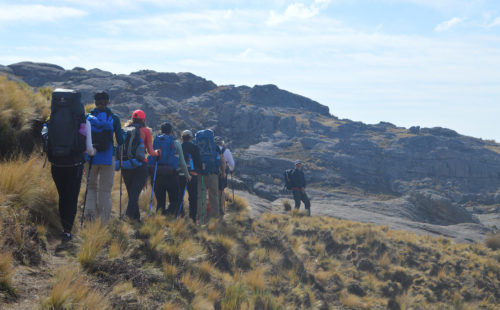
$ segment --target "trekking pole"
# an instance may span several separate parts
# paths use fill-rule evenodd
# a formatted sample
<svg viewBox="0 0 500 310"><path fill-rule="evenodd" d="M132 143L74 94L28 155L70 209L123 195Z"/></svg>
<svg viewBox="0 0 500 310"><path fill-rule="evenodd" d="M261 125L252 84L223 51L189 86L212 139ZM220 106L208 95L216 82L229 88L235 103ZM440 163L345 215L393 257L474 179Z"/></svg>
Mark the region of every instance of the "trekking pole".
<svg viewBox="0 0 500 310"><path fill-rule="evenodd" d="M233 177L233 173L231 170L230 174L231 172L231 183L232 187L231 185L232 189L233 202L234 204L234 184Z"/></svg>
<svg viewBox="0 0 500 310"><path fill-rule="evenodd" d="M157 169L158 164L158 160L156 160L154 174L152 189L151 197L150 199L150 203L149 207L148 216L150 216L152 204L154 191L156 179Z"/></svg>
<svg viewBox="0 0 500 310"><path fill-rule="evenodd" d="M179 218L181 210L182 210L185 194L187 190L187 185L186 185L182 196L180 205L179 209L177 213L176 219Z"/></svg>
<svg viewBox="0 0 500 310"><path fill-rule="evenodd" d="M119 146L120 150L120 190L119 209L119 217L121 220L122 216L122 185L123 177L122 172L123 154L123 145L121 145Z"/></svg>
<svg viewBox="0 0 500 310"><path fill-rule="evenodd" d="M202 194L202 224L205 224L205 196L204 179L202 174L201 178Z"/></svg>
<svg viewBox="0 0 500 310"><path fill-rule="evenodd" d="M90 157L89 166L87 173L86 189L85 192L83 205L83 209L81 219L81 227L83 227L84 218L86 203L87 196L89 183L90 179L91 168L92 168L93 157L94 156Z"/></svg>

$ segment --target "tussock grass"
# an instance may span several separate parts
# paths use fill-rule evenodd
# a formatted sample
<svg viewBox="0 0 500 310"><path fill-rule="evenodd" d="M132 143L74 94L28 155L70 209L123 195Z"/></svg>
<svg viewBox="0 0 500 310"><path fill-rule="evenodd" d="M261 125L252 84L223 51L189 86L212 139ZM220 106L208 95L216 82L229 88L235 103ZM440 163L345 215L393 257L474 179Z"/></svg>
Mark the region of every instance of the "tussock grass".
<svg viewBox="0 0 500 310"><path fill-rule="evenodd" d="M500 232L498 232L498 233L490 235L485 241L485 245L489 248L493 250L499 250L500 248Z"/></svg>
<svg viewBox="0 0 500 310"><path fill-rule="evenodd" d="M4 253L0 252L0 291L2 291L13 297L17 295L15 290L12 284L11 279L14 271L12 265L12 253Z"/></svg>
<svg viewBox="0 0 500 310"><path fill-rule="evenodd" d="M240 212L246 210L248 207L248 202L246 198L235 195L234 200L231 201L227 206L227 210L230 211Z"/></svg>
<svg viewBox="0 0 500 310"><path fill-rule="evenodd" d="M292 204L290 200L288 199L284 199L282 202L283 210L286 211L291 211L292 209Z"/></svg>
<svg viewBox="0 0 500 310"><path fill-rule="evenodd" d="M105 310L111 308L106 298L96 290L91 289L89 284L76 266L68 266L59 270L55 280L55 283L48 297L41 302L40 309L44 310L63 309L100 309Z"/></svg>
<svg viewBox="0 0 500 310"><path fill-rule="evenodd" d="M168 281L173 281L176 279L178 272L178 268L174 265L168 264L164 259L162 262L162 269L164 274Z"/></svg>
<svg viewBox="0 0 500 310"><path fill-rule="evenodd" d="M0 171L2 171L0 178L0 207L9 208L9 213L12 214L12 210L16 208L16 213L20 213L20 209L29 210L30 222L34 220L39 223L44 223L54 230L60 231L61 228L57 206L58 200L58 196L56 188L52 180L49 166L43 167L43 159L37 156L33 156L27 159L23 157L19 157L6 161L0 162Z"/></svg>
<svg viewBox="0 0 500 310"><path fill-rule="evenodd" d="M110 239L110 237L106 227L98 220L89 223L85 226L81 232L83 237L83 241L80 247L78 254L78 259L80 263L84 266L88 266L92 264L100 252L108 242Z"/></svg>
<svg viewBox="0 0 500 310"><path fill-rule="evenodd" d="M244 281L247 285L250 288L255 292L261 291L265 290L267 286L265 272L265 268L261 267L247 273L244 277Z"/></svg>
<svg viewBox="0 0 500 310"><path fill-rule="evenodd" d="M33 138L32 131L41 130L41 122L47 119L49 115L51 90L47 88L42 88L37 92L33 92L27 84L10 81L4 76L0 76L0 146L0 159L8 158L18 151L22 151L27 156L41 140ZM36 125L38 121L39 129Z"/></svg>
<svg viewBox="0 0 500 310"><path fill-rule="evenodd" d="M231 284L227 288L226 286L225 294L222 300L221 305L221 309L224 310L242 309L246 309L250 307L250 305L247 293L242 283L238 282Z"/></svg>

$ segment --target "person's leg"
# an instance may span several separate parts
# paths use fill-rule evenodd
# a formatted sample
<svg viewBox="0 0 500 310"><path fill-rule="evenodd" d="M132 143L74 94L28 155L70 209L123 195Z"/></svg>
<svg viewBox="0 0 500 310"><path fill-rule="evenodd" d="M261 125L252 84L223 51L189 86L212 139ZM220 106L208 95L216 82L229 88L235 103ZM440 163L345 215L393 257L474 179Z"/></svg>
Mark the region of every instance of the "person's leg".
<svg viewBox="0 0 500 310"><path fill-rule="evenodd" d="M135 208L133 201L134 189L133 183L137 173L137 168L133 169L122 169L122 172L124 181L128 196L128 200L127 207L125 214L128 217L134 219L134 217L136 213L134 208Z"/></svg>
<svg viewBox="0 0 500 310"><path fill-rule="evenodd" d="M184 203L184 197L185 199L187 192L188 194L187 187L187 180L185 176L184 175L180 175L182 176L179 176L179 209L182 205L182 209L180 215L180 216L184 216L185 212L185 210L189 208L189 206L188 205Z"/></svg>
<svg viewBox="0 0 500 310"><path fill-rule="evenodd" d="M198 179L197 186L197 192L199 193L200 197L198 198L197 205L197 222L203 224L207 223L207 211L206 190L206 180L207 176L205 175L200 175Z"/></svg>
<svg viewBox="0 0 500 310"><path fill-rule="evenodd" d="M210 205L209 218L214 220L218 219L220 214L219 211L218 179L218 175L214 174L212 174L206 177L208 181L207 184L209 196Z"/></svg>
<svg viewBox="0 0 500 310"><path fill-rule="evenodd" d="M53 179L55 183L59 196L59 211L63 232L70 234L71 232L76 214L78 199L78 197L80 190L83 168L83 164L75 167L58 167L52 166L51 170Z"/></svg>
<svg viewBox="0 0 500 310"><path fill-rule="evenodd" d="M197 210L198 198L198 176L192 176L192 180L191 181L187 183L187 189L189 197L189 213L192 220L196 223Z"/></svg>
<svg viewBox="0 0 500 310"><path fill-rule="evenodd" d="M301 194L301 201L304 202L305 208L307 210L311 209L310 208L310 201L306 193L304 192L302 193Z"/></svg>
<svg viewBox="0 0 500 310"><path fill-rule="evenodd" d="M180 202L179 199L179 177L178 175L175 171L174 174L168 176L167 179L167 183L166 185L168 193L169 201L168 209L167 210L167 214L170 214L175 216L177 213Z"/></svg>
<svg viewBox="0 0 500 310"><path fill-rule="evenodd" d="M97 196L98 200L98 205L99 215L102 221L106 222L110 220L112 206L111 193L114 181L114 175L115 173L113 165L99 165L99 184Z"/></svg>
<svg viewBox="0 0 500 310"><path fill-rule="evenodd" d="M295 202L295 209L299 209L300 208L301 198L301 192L297 190L292 190L294 202Z"/></svg>
<svg viewBox="0 0 500 310"><path fill-rule="evenodd" d="M91 219L97 217L99 213L98 210L99 206L97 196L98 198L98 182L100 171L100 165L92 165L90 172L90 178L86 180L89 181L86 201L85 206L85 217ZM89 161L85 165L85 169L86 173L89 173Z"/></svg>
<svg viewBox="0 0 500 310"><path fill-rule="evenodd" d="M147 165L143 163L143 165L137 168L136 175L133 181L132 187L133 195L133 215L135 219L140 220L140 216L139 199L141 192L145 185L147 181L148 173Z"/></svg>
<svg viewBox="0 0 500 310"><path fill-rule="evenodd" d="M154 192L156 200L156 213L159 214L166 215L166 208L165 210L166 204L167 182L166 176L162 175L161 176L157 174L156 179L154 186ZM151 180L151 184L153 187L153 177Z"/></svg>

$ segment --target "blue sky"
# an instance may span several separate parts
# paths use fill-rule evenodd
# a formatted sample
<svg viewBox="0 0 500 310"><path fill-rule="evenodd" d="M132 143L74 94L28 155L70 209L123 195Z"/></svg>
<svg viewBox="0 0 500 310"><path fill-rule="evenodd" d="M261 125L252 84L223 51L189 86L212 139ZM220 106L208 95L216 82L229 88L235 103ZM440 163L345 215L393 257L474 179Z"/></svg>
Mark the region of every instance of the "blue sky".
<svg viewBox="0 0 500 310"><path fill-rule="evenodd" d="M132 0L0 1L0 64L5 65L21 61L50 62L68 69L79 66L89 69L98 68L116 73L128 73L143 69L170 72L190 72L220 84L250 85L269 84L306 96L328 106L333 115L367 123L390 122L400 126L447 127L467 135L500 141L500 0L271 0L266 1Z"/></svg>

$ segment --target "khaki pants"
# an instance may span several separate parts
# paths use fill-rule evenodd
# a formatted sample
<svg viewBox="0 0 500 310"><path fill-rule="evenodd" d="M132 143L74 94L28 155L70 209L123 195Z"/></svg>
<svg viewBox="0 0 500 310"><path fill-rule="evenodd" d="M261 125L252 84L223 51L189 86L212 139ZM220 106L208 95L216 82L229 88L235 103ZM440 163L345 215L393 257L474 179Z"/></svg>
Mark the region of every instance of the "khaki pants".
<svg viewBox="0 0 500 310"><path fill-rule="evenodd" d="M89 179L87 198L85 208L85 214L89 217L95 219L99 217L102 222L106 222L110 219L112 206L111 193L114 181L114 165L92 165L90 173L90 181ZM87 172L88 170L88 162L84 165Z"/></svg>
<svg viewBox="0 0 500 310"><path fill-rule="evenodd" d="M218 175L214 174L208 175L202 175L198 176L198 193L200 196L198 197L197 218L198 218L197 222L203 224L207 223L209 219L218 219L220 214L219 215L218 179ZM207 213L207 201L206 197L207 191L209 196L208 203L209 201L209 209ZM202 190L202 183L205 188Z"/></svg>

